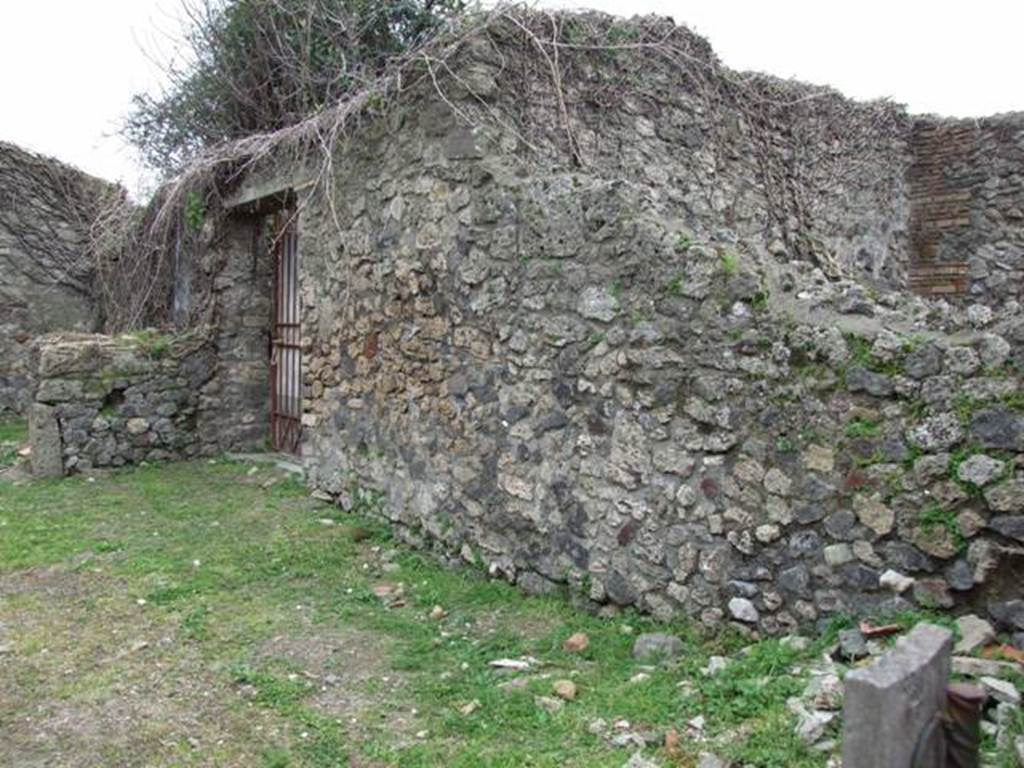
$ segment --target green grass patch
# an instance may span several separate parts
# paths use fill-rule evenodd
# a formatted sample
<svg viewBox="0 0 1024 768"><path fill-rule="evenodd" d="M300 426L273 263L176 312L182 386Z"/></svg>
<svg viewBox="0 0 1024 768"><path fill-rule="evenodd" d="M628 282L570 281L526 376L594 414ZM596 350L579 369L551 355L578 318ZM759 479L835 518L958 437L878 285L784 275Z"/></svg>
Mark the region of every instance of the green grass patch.
<svg viewBox="0 0 1024 768"><path fill-rule="evenodd" d="M132 686L158 668L182 709L190 711L190 679L216 689L212 698L195 699L206 717L224 721L217 764L324 768L348 764L490 768L521 766L621 768L631 751L614 748L589 729L594 720L629 720L637 730L684 732L687 719L705 715L711 745L683 744L693 754L708 747L743 765L821 768L828 756L811 752L795 737L786 699L802 691L808 664L834 639L834 630L800 653L769 639L736 654L749 641L728 631L708 637L684 621L665 626L628 610L611 621L577 612L561 597L533 598L472 568L443 569L431 557L401 548L382 524L361 514L381 509L381 494L352 490L358 515L312 500L298 483L281 480L267 490L261 487L274 470L217 460L123 470L89 481L80 477L0 487L0 579L48 579L44 590L0 603L0 616L24 660L16 677L0 682L0 694L16 704L8 725L27 729L23 743L33 744L30 714L59 701L70 711L113 694L122 679ZM637 633L664 630L682 637L686 651L673 662L647 669L631 655ZM503 690L499 685L512 677L488 666L493 658L529 656L542 660L523 690ZM160 740L138 742L132 755L147 764L202 764L205 753L183 760ZM537 706L533 697L551 694L552 679L573 679L579 696L552 715ZM372 590L383 582L404 584L404 604L389 608ZM590 647L581 655L563 652L562 643L575 631L589 634ZM711 654L733 656L728 668L710 679L701 672ZM157 722L163 717L167 694L151 696ZM150 642L142 651L121 650L141 636ZM448 613L440 621L427 617L436 604ZM323 684L328 672L342 678L335 689ZM14 616L33 615L33 633ZM269 726L258 731L247 726L252 718ZM461 710L475 700L481 706L467 715ZM228 726L233 712L241 726ZM68 679L68 668L84 670Z"/></svg>
<svg viewBox="0 0 1024 768"><path fill-rule="evenodd" d="M938 528L946 530L952 538L959 553L966 549L967 543L962 531L955 511L936 503L932 503L921 510L918 519L919 523L926 531Z"/></svg>
<svg viewBox="0 0 1024 768"><path fill-rule="evenodd" d="M28 429L27 422L21 419L9 418L0 418L0 443L23 443L27 441L28 437Z"/></svg>
<svg viewBox="0 0 1024 768"><path fill-rule="evenodd" d="M961 392L956 395L953 399L952 404L953 411L961 422L966 425L970 420L974 413L985 407L986 403L985 401Z"/></svg>
<svg viewBox="0 0 1024 768"><path fill-rule="evenodd" d="M11 418L0 418L0 469L13 465L18 460L18 449L28 441L27 423L23 420Z"/></svg>

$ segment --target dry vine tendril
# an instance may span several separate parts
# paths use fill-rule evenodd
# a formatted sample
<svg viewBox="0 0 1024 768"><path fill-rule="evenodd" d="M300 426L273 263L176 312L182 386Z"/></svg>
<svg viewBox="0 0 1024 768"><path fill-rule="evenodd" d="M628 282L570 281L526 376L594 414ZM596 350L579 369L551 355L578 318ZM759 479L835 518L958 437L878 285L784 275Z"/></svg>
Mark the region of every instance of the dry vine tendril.
<svg viewBox="0 0 1024 768"><path fill-rule="evenodd" d="M196 228L183 225L189 200L198 200L212 221L221 215L219 195L254 170L268 164L308 168L340 231L342 223L334 207L334 161L364 125L397 108L404 99L430 92L450 107L461 122L494 136L514 136L520 151L541 155L558 165L607 176L620 172L613 153L602 154L600 124L607 108L620 112L636 102L655 115L670 110L728 115L730 122L710 120L700 141L715 157L736 157L768 202L769 224L793 255L816 262L831 274L835 269L822 242L823 196L842 193L848 184L878 188L880 195L899 181L870 160L902 139L906 116L891 103L853 104L830 89L729 71L717 60L706 41L667 19L648 17L625 22L602 14L547 13L520 6L500 6L489 11L460 14L393 56L372 76L368 70L337 100L282 128L207 147L167 183L133 228L125 215L110 211L97 239L120 231L119 237L108 238L104 273L109 299L128 303L117 328L166 319L175 260L196 259ZM484 92L467 70L485 59L497 92ZM716 188L713 174L695 180L711 206ZM291 62L288 83L301 75ZM847 151L855 140L858 152L840 151L840 137ZM305 0L312 11L325 0ZM545 118L557 114L555 127Z"/></svg>

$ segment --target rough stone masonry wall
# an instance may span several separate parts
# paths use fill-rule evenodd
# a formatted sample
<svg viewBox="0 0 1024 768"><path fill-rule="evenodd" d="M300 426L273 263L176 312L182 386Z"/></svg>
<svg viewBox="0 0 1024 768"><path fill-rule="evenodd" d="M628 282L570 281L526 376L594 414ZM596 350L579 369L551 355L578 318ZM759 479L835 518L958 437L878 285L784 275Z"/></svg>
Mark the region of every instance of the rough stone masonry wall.
<svg viewBox="0 0 1024 768"><path fill-rule="evenodd" d="M166 335L150 330L117 337L93 335L58 334L38 339L29 368L39 383L29 412L33 470L38 474L61 474L147 461L183 459L226 451L263 449L269 432L269 393L270 255L260 235L260 218L240 214L203 241L204 258L194 265L213 284L209 324L179 335Z"/></svg>
<svg viewBox="0 0 1024 768"><path fill-rule="evenodd" d="M203 445L235 450L258 449L265 447L269 431L269 346L271 317L271 254L260 236L259 219L252 216L235 216L221 231L216 242L210 244L209 255L217 262L205 265L213 279L213 308L211 340L217 366L216 373L201 392L202 417L197 425Z"/></svg>
<svg viewBox="0 0 1024 768"><path fill-rule="evenodd" d="M35 401L29 410L33 472L43 475L61 474L149 461L185 459L223 449L219 443L204 443L196 426L203 419L200 391L209 384L216 369L214 348L202 334L172 338L145 334L115 338L100 336L61 336L44 338L39 346L37 366L38 384Z"/></svg>
<svg viewBox="0 0 1024 768"><path fill-rule="evenodd" d="M975 604L1007 624L1024 624L1020 587L1024 538L1024 422L1020 384L1024 333L1019 308L965 315L902 295L872 294L857 283L825 279L829 265L791 259L786 246L767 248L763 237L774 237L767 193L724 147L742 145L742 131L709 147L719 115L637 104L603 114L604 128L593 136L610 159L576 170L570 162L531 161L513 136L460 125L440 101L426 99L363 133L336 161L333 207L316 194L303 202L300 222L307 391L304 450L314 485L349 504L358 486L376 488L386 498L380 509L405 537L481 565L533 592L567 588L589 604L637 605L662 617L682 612L714 625L730 618L771 633L836 614ZM501 91L475 63L463 76L493 98ZM667 133L694 131L685 151Z"/></svg>
<svg viewBox="0 0 1024 768"><path fill-rule="evenodd" d="M91 270L86 253L86 237L93 218L104 196L118 192L110 185L49 158L38 156L0 141L0 411L23 412L32 399L31 346L35 336L58 330L75 331L94 331L99 317L92 298Z"/></svg>
<svg viewBox="0 0 1024 768"><path fill-rule="evenodd" d="M1016 113L974 120L945 120L923 117L914 122L912 145L915 159L909 173L912 214L912 257L910 284L916 291L931 295L967 294L971 299L991 304L1024 298L1024 114Z"/></svg>
<svg viewBox="0 0 1024 768"><path fill-rule="evenodd" d="M853 103L835 91L748 73L731 72L722 66L705 40L668 20L651 17L627 22L607 16L562 17L563 29L592 24L611 39L626 39L641 49L603 52L572 47L572 33L558 54L561 73L557 87L552 83L548 61L528 42L505 30L491 31L492 45L475 44L458 64L458 87L440 86L458 105L459 114L486 125L494 110L503 116L503 139L531 152L538 167L575 168L615 185L625 180L658 189L658 201L675 220L702 235L723 228L751 251L769 251L778 258L815 262L831 275L848 274L882 287L904 286L907 277L909 208L906 182L912 121L900 107L885 102ZM449 111L444 102L427 94L428 113ZM537 241L537 257L560 246ZM660 41L669 41L669 51L661 50Z"/></svg>

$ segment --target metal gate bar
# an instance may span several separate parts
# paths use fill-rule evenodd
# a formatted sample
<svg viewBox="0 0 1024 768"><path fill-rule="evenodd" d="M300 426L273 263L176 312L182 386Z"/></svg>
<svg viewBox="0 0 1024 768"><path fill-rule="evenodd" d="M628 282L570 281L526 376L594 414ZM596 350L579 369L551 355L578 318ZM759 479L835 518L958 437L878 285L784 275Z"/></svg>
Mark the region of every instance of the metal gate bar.
<svg viewBox="0 0 1024 768"><path fill-rule="evenodd" d="M302 389L298 249L298 238L294 211L286 209L276 214L274 224L274 316L271 357L271 442L275 450L292 453L297 453L301 434Z"/></svg>

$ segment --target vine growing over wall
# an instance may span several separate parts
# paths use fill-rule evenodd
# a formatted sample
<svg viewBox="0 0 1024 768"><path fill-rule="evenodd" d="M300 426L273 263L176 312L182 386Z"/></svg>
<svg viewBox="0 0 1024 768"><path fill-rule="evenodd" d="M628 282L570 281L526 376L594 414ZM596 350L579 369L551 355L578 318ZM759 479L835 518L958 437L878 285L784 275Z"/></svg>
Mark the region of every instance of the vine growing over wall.
<svg viewBox="0 0 1024 768"><path fill-rule="evenodd" d="M98 210L112 201L125 198L123 190L58 162L0 142L0 189L4 198L0 207L0 227L10 246L0 250L0 267L5 273L4 284L20 282L74 294L88 301L94 300L94 265L89 252L86 234ZM17 294L4 292L0 296L1 308L9 315L29 309Z"/></svg>
<svg viewBox="0 0 1024 768"><path fill-rule="evenodd" d="M822 199L841 197L848 186L875 188L880 198L897 193L900 172L884 175L879 158L903 140L907 119L901 108L883 100L866 105L848 101L831 89L730 71L717 60L706 40L666 18L650 17L625 21L607 15L542 12L518 5L502 5L490 10L462 13L392 51L381 65L365 68L334 101L318 104L303 118L291 113L288 124L221 141L211 134L189 149L197 154L165 186L144 217L135 244L121 248L117 264L126 271L125 284L135 286L121 295L144 297L166 317L175 262L195 258L196 238L183 223L191 200L202 199L206 220L216 221L218 195L256 168L268 165L310 168L326 200L331 201L336 154L364 124L381 118L411 94L439 99L465 124L515 138L521 149L570 168L587 168L590 173L613 174L619 171L611 154L594 157L606 110L629 111L633 102L657 110L699 110L724 116L699 139L721 156L746 167L769 212L763 239L782 239L790 256L816 262L829 276L838 277L840 269L828 251ZM304 54L290 58L284 83L294 90L295 78L310 77L309 87L323 74L301 68ZM325 0L289 0L288 13L315 12ZM698 179L710 204L718 189L713 170ZM474 70L483 61L490 73L481 80ZM672 87L653 85L652 71ZM345 20L327 16L324 23L344 26ZM147 314L138 307L126 321ZM732 214L728 207L722 214L726 227ZM266 0L280 10L278 0Z"/></svg>

